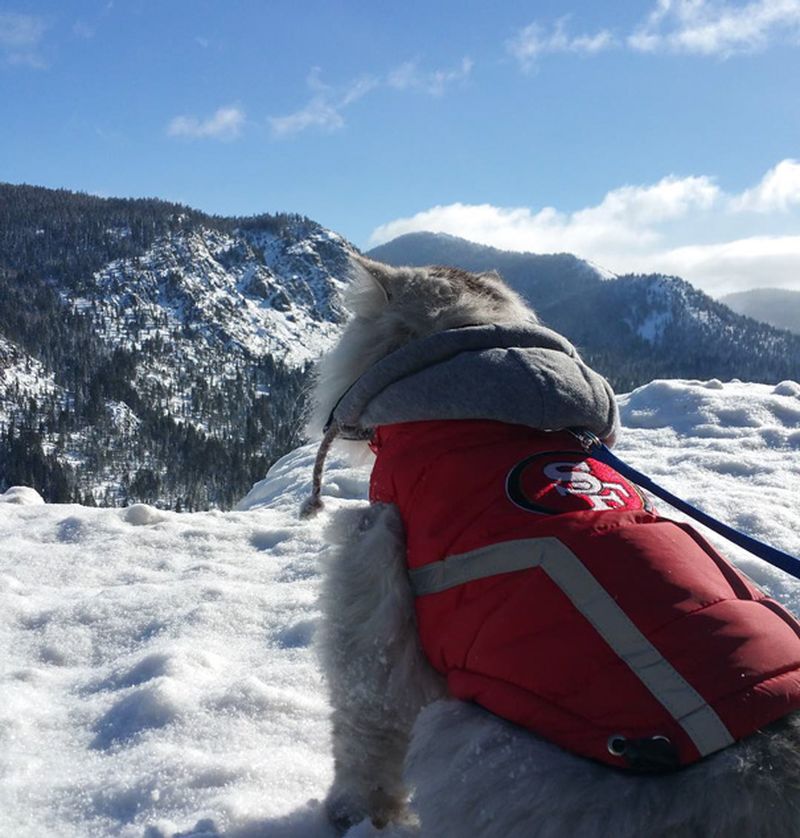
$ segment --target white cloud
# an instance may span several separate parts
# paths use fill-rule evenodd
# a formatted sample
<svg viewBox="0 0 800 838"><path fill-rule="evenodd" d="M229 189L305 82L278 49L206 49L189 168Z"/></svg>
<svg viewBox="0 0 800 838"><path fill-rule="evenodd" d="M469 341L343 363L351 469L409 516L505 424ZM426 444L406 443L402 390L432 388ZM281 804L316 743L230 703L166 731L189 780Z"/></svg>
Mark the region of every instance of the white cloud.
<svg viewBox="0 0 800 838"><path fill-rule="evenodd" d="M184 137L194 139L204 139L209 138L221 140L233 140L240 136L245 120L245 112L238 107L233 105L220 108L209 118L202 120L194 116L188 116L182 115L174 117L167 126L167 135L174 137Z"/></svg>
<svg viewBox="0 0 800 838"><path fill-rule="evenodd" d="M691 177L682 179L668 177L651 186L625 186L609 192L600 204L567 214L549 206L537 211L526 208L505 208L488 205L467 205L458 203L447 206L438 206L409 218L396 220L377 228L372 235L371 243L376 244L405 233L425 229L435 232L445 232L508 249L553 252L559 251L582 252L599 248L639 248L659 241L658 223L682 217L691 211L709 209L718 198L719 190L707 177Z"/></svg>
<svg viewBox="0 0 800 838"><path fill-rule="evenodd" d="M449 85L467 78L473 67L473 61L465 57L456 68L425 71L420 70L416 61L407 62L394 69L385 77L366 75L352 81L343 87L337 88L322 82L320 68L313 66L307 78L307 84L314 95L304 107L287 115L269 117L268 121L274 137L285 138L313 127L330 133L345 126L343 111L377 89L414 90L436 96L442 96Z"/></svg>
<svg viewBox="0 0 800 838"><path fill-rule="evenodd" d="M549 28L536 21L523 28L505 43L506 51L513 56L524 71L531 71L542 56L557 53L568 53L590 55L622 45L639 53L660 53L693 54L726 58L737 54L758 52L777 42L800 43L800 0L754 0L742 3L734 3L723 0L657 0L654 8L630 34L624 37L605 28L592 34L571 35L567 29L569 17L562 18Z"/></svg>
<svg viewBox="0 0 800 838"><path fill-rule="evenodd" d="M615 38L609 30L605 29L590 35L586 34L572 36L567 33L567 18L562 18L549 33L541 24L535 22L525 27L506 43L506 49L518 62L521 67L527 71L533 68L537 59L542 55L556 53L594 54L615 46Z"/></svg>
<svg viewBox="0 0 800 838"><path fill-rule="evenodd" d="M782 287L800 291L800 236L755 236L712 244L680 246L656 255L659 271L678 275L688 279L709 292L716 295L760 287Z"/></svg>
<svg viewBox="0 0 800 838"><path fill-rule="evenodd" d="M380 83L378 79L370 76L364 76L350 83L345 89L339 100L340 107L344 108L358 101L378 87Z"/></svg>
<svg viewBox="0 0 800 838"><path fill-rule="evenodd" d="M26 48L36 46L40 41L46 29L46 24L42 18L32 15L9 13L0 13L0 45L9 48Z"/></svg>
<svg viewBox="0 0 800 838"><path fill-rule="evenodd" d="M47 24L44 18L34 15L5 12L0 12L0 55L7 64L28 66L38 69L43 69L47 66L39 51L40 45L47 28Z"/></svg>
<svg viewBox="0 0 800 838"><path fill-rule="evenodd" d="M785 212L800 205L800 162L788 159L781 162L767 173L761 181L754 187L745 191L734 199L731 207L736 211L753 211L761 213L767 213L775 211Z"/></svg>
<svg viewBox="0 0 800 838"><path fill-rule="evenodd" d="M421 71L416 60L403 63L388 74L387 81L388 86L397 90L406 90L410 89L419 90L434 96L441 96L449 85L467 78L473 69L474 63L470 58L466 57L456 67L447 70Z"/></svg>
<svg viewBox="0 0 800 838"><path fill-rule="evenodd" d="M667 177L652 185L625 186L609 191L600 203L568 213L552 207L538 209L457 203L434 208L378 226L371 236L370 245L379 244L406 233L425 230L446 233L503 249L544 253L570 252L617 272L658 272L678 274L713 294L767 285L800 289L800 235L781 235L781 229L794 224L794 211L800 223L800 197L797 190L799 164L788 159L776 165L757 185L739 194L726 194L709 176ZM741 235L742 226L772 229L776 232Z"/></svg>
<svg viewBox="0 0 800 838"><path fill-rule="evenodd" d="M773 41L787 38L795 40L800 33L800 0L760 0L738 5L711 0L658 0L656 7L628 39L628 44L632 49L643 52L665 51L726 57L736 54L763 50Z"/></svg>
<svg viewBox="0 0 800 838"><path fill-rule="evenodd" d="M657 224L682 218L691 212L708 210L719 200L720 191L710 178L704 176L680 178L669 176L651 186L623 186L608 193L599 205L578 211L570 216L567 228L580 241L591 233L592 240L598 242L611 240L624 244L646 243L657 239Z"/></svg>
<svg viewBox="0 0 800 838"><path fill-rule="evenodd" d="M331 104L322 97L314 97L305 107L293 113L283 116L269 118L269 122L274 135L278 137L286 137L303 131L313 126L328 131L334 131L344 126L344 119L336 106Z"/></svg>
<svg viewBox="0 0 800 838"><path fill-rule="evenodd" d="M268 121L274 136L278 138L284 138L301 132L310 128L316 128L329 133L342 128L346 124L342 111L368 94L380 84L379 80L371 76L363 76L350 82L347 86L338 90L322 81L320 67L312 67L307 78L307 85L314 94L309 102L299 110L283 116L269 117Z"/></svg>
<svg viewBox="0 0 800 838"><path fill-rule="evenodd" d="M338 91L321 81L320 68L313 66L307 79L307 84L314 94L309 102L299 110L283 116L269 117L268 121L275 137L284 138L301 132L310 128L317 128L327 132L335 131L342 128L345 123L342 111L365 96L378 86L378 80L369 76L363 76L353 81L344 88Z"/></svg>

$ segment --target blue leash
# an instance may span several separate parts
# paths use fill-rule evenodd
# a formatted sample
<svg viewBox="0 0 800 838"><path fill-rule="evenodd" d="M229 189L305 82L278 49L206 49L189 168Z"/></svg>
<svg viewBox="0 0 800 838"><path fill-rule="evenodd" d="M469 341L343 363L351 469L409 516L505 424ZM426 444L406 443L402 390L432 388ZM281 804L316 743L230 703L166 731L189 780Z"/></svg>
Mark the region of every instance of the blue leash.
<svg viewBox="0 0 800 838"><path fill-rule="evenodd" d="M621 460L595 435L588 431L581 430L573 432L589 456L613 468L622 475L653 494L664 500L675 508L685 513L754 555L783 570L796 578L800 579L800 559L790 555L740 532L708 515L665 489L643 474Z"/></svg>

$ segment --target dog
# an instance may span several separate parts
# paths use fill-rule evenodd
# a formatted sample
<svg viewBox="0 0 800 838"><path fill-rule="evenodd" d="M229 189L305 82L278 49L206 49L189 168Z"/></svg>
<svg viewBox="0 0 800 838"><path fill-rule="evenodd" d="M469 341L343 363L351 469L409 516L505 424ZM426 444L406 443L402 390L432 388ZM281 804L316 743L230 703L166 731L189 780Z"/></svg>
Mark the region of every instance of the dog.
<svg viewBox="0 0 800 838"><path fill-rule="evenodd" d="M339 835L366 818L389 834L442 838L507 838L675 836L800 836L800 732L798 659L786 668L785 709L748 736L723 739L682 765L674 745L662 766L664 735L644 740L645 761L622 763L621 739L608 738L609 754L583 753L525 720L501 718L494 703L462 700L481 691L455 683L434 653L424 603L429 570L408 567L425 535L414 529L422 519L435 531L437 519L393 501L391 486L402 479L391 470L410 456L428 457L432 448L416 444L374 472L370 503L338 510L327 528L317 646L331 701L335 777L324 806ZM346 301L350 316L338 342L319 364L310 430L327 429L315 472L314 492L303 513L318 509L323 458L337 434L369 457L387 423L441 435L439 425L414 424L433 418L449 422L443 448L458 447L451 435L464 427L472 433L503 433L542 405L525 402L527 389L513 384L522 365L516 348L509 380L497 383L491 373L520 335L538 334L530 356L541 390L562 403L537 415L536 429L555 435L572 426L592 427L595 433L612 443L618 421L611 388L585 365L567 341L541 327L532 309L493 272L477 274L444 267L396 268L355 256ZM608 480L587 520L603 520L603 509L638 518L653 514L634 486ZM576 481L598 481L576 457L550 466L569 477L553 482L564 504L573 503ZM550 512L530 500L532 489L518 489L517 505L538 520ZM786 655L794 654L797 628L789 616L778 618L789 633ZM426 501L438 510L462 501L448 497ZM514 486L509 472L503 504L514 501ZM471 373L477 358L484 358L488 375ZM592 704L608 700L590 693L581 699ZM426 352L435 355L430 368L425 365ZM559 390L563 375L574 379ZM503 615L502 600L491 611ZM452 490L470 480L462 475Z"/></svg>

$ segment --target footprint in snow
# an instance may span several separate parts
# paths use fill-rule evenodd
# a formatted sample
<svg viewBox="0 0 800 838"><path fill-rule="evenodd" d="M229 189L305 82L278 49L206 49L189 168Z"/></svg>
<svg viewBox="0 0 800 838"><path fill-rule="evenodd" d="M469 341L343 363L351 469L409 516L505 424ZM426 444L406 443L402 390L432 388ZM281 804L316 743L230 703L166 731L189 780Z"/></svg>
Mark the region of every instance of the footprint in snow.
<svg viewBox="0 0 800 838"><path fill-rule="evenodd" d="M122 744L149 730L162 728L174 721L179 716L180 709L176 702L162 689L155 687L147 687L129 694L114 703L111 707L94 725L95 737L89 747L96 750L106 750L117 744Z"/></svg>
<svg viewBox="0 0 800 838"><path fill-rule="evenodd" d="M316 627L317 621L313 619L309 619L300 621L277 632L274 636L275 642L282 648L286 649L303 648L309 646L312 640Z"/></svg>

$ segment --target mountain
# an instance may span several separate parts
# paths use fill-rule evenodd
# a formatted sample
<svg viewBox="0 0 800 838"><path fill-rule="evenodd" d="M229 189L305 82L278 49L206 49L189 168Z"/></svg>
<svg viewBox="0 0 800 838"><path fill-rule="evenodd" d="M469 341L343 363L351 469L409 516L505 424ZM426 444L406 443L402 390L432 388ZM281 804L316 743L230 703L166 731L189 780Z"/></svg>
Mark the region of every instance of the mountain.
<svg viewBox="0 0 800 838"><path fill-rule="evenodd" d="M786 329L800 335L800 292L786 289L766 288L733 293L720 298L721 302L737 313L768 323L778 328Z"/></svg>
<svg viewBox="0 0 800 838"><path fill-rule="evenodd" d="M342 317L337 303L353 245L306 217L284 214L225 219L156 199L107 199L64 191L0 184L0 492L13 483L33 486L48 500L120 506L139 501L179 510L230 508L276 459L301 441L310 362L331 342ZM474 270L496 268L533 303L543 320L575 341L589 361L622 392L658 377L739 378L771 383L800 376L800 337L737 315L676 277L618 276L568 254L544 255L509 253L448 236L411 234L374 250L371 255L392 263L446 263Z"/></svg>
<svg viewBox="0 0 800 838"><path fill-rule="evenodd" d="M530 300L549 298L555 301L563 289L570 294L582 289L593 288L598 281L617 278L615 274L569 253L551 254L518 253L478 244L447 234L422 232L403 235L369 251L367 256L394 265L427 265L436 264L456 266L475 271L497 270L517 290Z"/></svg>
<svg viewBox="0 0 800 838"><path fill-rule="evenodd" d="M742 316L679 278L657 274L618 276L570 254L541 255L503 251L444 234L411 233L368 251L370 257L398 265L448 264L475 271L495 269L533 305L543 322L575 341L587 361L609 378L617 391L624 392L655 378L738 378L756 382L775 383L784 379L800 380L800 337Z"/></svg>
<svg viewBox="0 0 800 838"><path fill-rule="evenodd" d="M230 507L271 463L300 441L308 365L331 340L340 316L336 302L352 247L339 236L296 214L223 219L157 200L119 200L25 186L0 185L0 484L33 484L49 499L120 505L138 499L180 509Z"/></svg>

